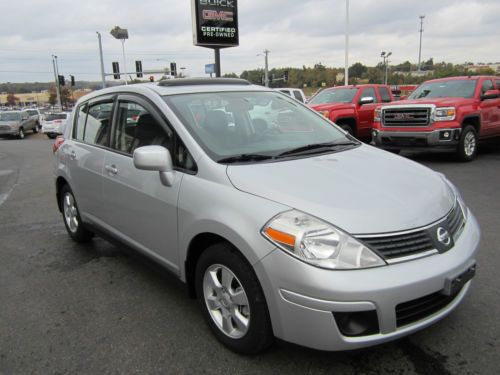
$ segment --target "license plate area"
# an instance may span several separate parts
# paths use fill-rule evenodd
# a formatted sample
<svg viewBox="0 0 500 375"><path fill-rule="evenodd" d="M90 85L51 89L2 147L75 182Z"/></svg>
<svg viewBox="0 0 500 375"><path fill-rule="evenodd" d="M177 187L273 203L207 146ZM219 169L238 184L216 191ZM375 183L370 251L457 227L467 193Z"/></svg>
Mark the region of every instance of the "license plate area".
<svg viewBox="0 0 500 375"><path fill-rule="evenodd" d="M444 289L442 290L442 294L449 296L455 294L470 280L474 277L476 270L476 264L474 264L466 270L460 274L456 276L447 278L445 281Z"/></svg>

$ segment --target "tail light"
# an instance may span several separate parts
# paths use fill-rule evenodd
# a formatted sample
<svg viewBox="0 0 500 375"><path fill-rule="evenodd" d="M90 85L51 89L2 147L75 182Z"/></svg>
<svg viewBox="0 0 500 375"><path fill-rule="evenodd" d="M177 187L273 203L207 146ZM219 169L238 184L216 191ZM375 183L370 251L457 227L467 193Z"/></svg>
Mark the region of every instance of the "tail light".
<svg viewBox="0 0 500 375"><path fill-rule="evenodd" d="M57 137L53 145L52 149L54 154L57 152L60 147L64 142L65 140L63 136L57 136Z"/></svg>

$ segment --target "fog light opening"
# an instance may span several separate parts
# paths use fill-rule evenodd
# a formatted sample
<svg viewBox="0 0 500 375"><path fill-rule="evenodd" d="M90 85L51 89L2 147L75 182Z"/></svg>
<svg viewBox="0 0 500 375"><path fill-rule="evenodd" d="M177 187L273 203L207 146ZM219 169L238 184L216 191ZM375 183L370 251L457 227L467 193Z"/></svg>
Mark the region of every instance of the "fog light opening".
<svg viewBox="0 0 500 375"><path fill-rule="evenodd" d="M380 333L377 314L375 310L369 310L371 311L351 312L333 312L336 323L342 335L350 337L365 336Z"/></svg>

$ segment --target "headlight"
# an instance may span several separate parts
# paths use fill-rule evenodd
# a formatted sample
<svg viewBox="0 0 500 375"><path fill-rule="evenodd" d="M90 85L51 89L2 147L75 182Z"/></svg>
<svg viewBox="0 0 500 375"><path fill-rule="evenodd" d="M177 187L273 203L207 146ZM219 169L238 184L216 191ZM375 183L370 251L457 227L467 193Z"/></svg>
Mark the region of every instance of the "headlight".
<svg viewBox="0 0 500 375"><path fill-rule="evenodd" d="M311 216L295 210L291 210L277 215L266 224L262 230L262 234L275 245L292 255L308 263L322 268L333 269L356 269L382 266L386 264L379 256L348 234L329 224Z"/></svg>
<svg viewBox="0 0 500 375"><path fill-rule="evenodd" d="M17 123L12 123L14 124L10 124L11 129L15 129L14 130L19 128L20 125Z"/></svg>
<svg viewBox="0 0 500 375"><path fill-rule="evenodd" d="M437 121L451 121L455 119L456 111L454 107L444 107L442 108L436 108L434 114L434 120Z"/></svg>
<svg viewBox="0 0 500 375"><path fill-rule="evenodd" d="M450 188L453 192L460 207L463 213L465 219L467 222L468 214L468 209L465 203L461 194L455 185L449 181L443 173L441 173L437 172L444 181Z"/></svg>
<svg viewBox="0 0 500 375"><path fill-rule="evenodd" d="M374 122L381 122L382 112L382 110L380 109L375 109L374 116Z"/></svg>
<svg viewBox="0 0 500 375"><path fill-rule="evenodd" d="M329 119L329 111L320 111L321 115L326 118Z"/></svg>

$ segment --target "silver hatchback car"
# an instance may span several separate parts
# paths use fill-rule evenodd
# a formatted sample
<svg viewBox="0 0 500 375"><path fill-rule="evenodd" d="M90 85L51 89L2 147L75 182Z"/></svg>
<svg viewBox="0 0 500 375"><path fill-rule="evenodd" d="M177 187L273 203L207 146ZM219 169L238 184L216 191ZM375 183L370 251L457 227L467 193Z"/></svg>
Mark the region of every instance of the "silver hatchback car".
<svg viewBox="0 0 500 375"><path fill-rule="evenodd" d="M256 353L270 346L274 337L319 350L348 350L393 340L423 328L444 317L464 299L474 275L476 251L480 240L479 225L456 189L444 176L414 162L357 141L317 113L284 94L237 79L181 79L151 84L123 86L98 91L79 99L64 135L54 145L57 202L69 234L75 241L90 241L94 233L105 234L154 259L181 279L198 300L204 317L217 338L230 349L244 353Z"/></svg>

